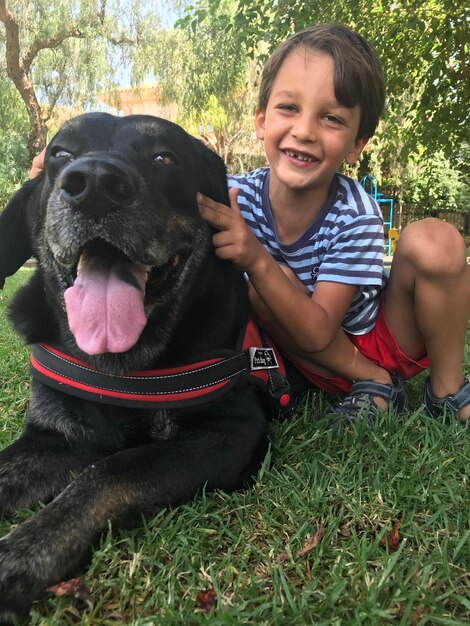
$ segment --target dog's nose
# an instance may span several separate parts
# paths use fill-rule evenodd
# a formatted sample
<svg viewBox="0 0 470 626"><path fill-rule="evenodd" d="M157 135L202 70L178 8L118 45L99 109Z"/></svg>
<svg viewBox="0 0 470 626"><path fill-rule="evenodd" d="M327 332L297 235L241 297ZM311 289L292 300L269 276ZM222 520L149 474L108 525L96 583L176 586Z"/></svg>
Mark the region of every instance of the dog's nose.
<svg viewBox="0 0 470 626"><path fill-rule="evenodd" d="M116 163L90 157L84 157L72 162L64 168L59 177L57 184L65 200L74 206L80 211L100 218L127 205L134 198L136 187L135 182L132 176Z"/></svg>

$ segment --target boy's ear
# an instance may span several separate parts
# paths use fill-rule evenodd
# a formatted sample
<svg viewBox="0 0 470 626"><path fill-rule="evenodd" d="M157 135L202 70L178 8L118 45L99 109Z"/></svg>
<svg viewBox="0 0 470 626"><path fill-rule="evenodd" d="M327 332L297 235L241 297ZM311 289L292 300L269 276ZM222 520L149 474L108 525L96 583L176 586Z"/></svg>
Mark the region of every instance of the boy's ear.
<svg viewBox="0 0 470 626"><path fill-rule="evenodd" d="M356 139L352 147L345 157L345 162L352 166L358 159L369 140L369 137L363 137L361 138L356 138Z"/></svg>
<svg viewBox="0 0 470 626"><path fill-rule="evenodd" d="M266 114L265 110L261 109L257 106L255 114L255 125L256 135L258 139L264 139L265 125L265 120Z"/></svg>

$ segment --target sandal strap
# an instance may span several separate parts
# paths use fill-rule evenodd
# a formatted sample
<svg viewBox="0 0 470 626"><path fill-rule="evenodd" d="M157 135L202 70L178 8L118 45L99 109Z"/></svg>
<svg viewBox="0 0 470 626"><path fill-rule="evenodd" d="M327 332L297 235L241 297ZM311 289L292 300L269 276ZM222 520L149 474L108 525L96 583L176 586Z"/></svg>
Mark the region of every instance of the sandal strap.
<svg viewBox="0 0 470 626"><path fill-rule="evenodd" d="M465 406L470 403L470 376L466 376L464 382L455 395L448 397L451 402L452 406L455 407L454 410L460 410Z"/></svg>
<svg viewBox="0 0 470 626"><path fill-rule="evenodd" d="M391 401L394 390L393 385L383 383L383 384L368 380L360 381L354 382L347 397L370 396L369 402L377 406L373 398L374 396L382 398L386 401Z"/></svg>
<svg viewBox="0 0 470 626"><path fill-rule="evenodd" d="M428 377L425 382L423 398L424 400L424 405L429 415L436 417L446 409L456 413L465 406L470 403L470 376L466 376L463 383L459 389L454 395L450 395L440 398L435 397L432 391L430 378ZM470 420L466 421L470 424Z"/></svg>

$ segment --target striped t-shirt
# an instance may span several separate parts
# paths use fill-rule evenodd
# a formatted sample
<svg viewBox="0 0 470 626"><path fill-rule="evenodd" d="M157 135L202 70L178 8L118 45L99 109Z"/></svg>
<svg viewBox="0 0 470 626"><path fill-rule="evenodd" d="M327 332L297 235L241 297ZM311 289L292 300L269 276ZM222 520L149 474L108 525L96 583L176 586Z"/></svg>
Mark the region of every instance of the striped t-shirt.
<svg viewBox="0 0 470 626"><path fill-rule="evenodd" d="M384 242L383 217L377 203L355 180L341 174L336 174L331 185L328 198L320 214L297 241L284 245L278 239L269 200L269 168L265 167L248 173L229 176L229 187L239 187L238 202L243 216L251 230L277 263L285 265L295 272L300 281L313 293L317 281L335 282L359 286L341 326L350 333L359 335L367 332L374 327L381 296L387 277L383 270Z"/></svg>

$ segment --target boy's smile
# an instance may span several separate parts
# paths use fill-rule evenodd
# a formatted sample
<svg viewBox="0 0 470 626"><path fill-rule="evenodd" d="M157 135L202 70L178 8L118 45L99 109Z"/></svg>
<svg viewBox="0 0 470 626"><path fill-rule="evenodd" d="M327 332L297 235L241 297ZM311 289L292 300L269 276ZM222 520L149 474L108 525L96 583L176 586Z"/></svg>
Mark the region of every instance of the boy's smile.
<svg viewBox="0 0 470 626"><path fill-rule="evenodd" d="M357 139L361 115L360 106L349 108L339 103L336 99L334 85L334 61L328 54L300 48L292 51L283 62L274 81L266 110L257 109L255 117L255 125L258 138L263 140L271 170L270 195L307 193L312 209L320 209L327 197L332 178L344 160L351 164L357 159L366 143L368 138Z"/></svg>

